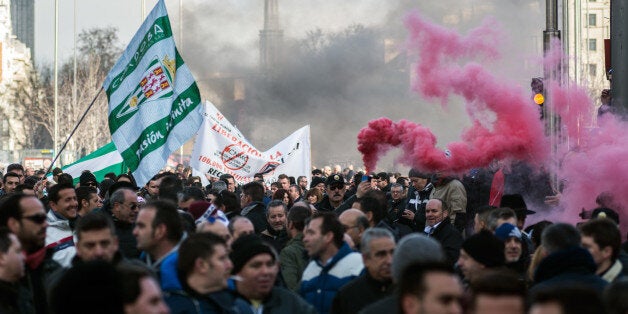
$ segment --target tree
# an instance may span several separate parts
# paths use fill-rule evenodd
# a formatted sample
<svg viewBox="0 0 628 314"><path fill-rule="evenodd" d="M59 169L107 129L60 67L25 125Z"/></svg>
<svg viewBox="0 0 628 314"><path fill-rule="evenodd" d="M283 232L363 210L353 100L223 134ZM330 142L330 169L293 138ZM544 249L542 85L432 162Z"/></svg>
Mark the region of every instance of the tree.
<svg viewBox="0 0 628 314"><path fill-rule="evenodd" d="M65 141L80 118L102 87L103 81L110 69L114 64L122 50L118 46L116 28L84 30L79 36L78 44L80 55L77 59L76 78L73 69L73 59L68 60L63 64L59 73L58 110L59 146ZM29 79L14 90L16 104L22 108L28 120L28 135L25 144L25 148L37 148L52 147L54 131L54 81L51 66L43 66L40 71L29 76ZM76 157L80 157L111 141L107 119L108 114L106 94L102 92L67 145L66 151L76 153ZM76 96L74 97L74 83L76 79Z"/></svg>

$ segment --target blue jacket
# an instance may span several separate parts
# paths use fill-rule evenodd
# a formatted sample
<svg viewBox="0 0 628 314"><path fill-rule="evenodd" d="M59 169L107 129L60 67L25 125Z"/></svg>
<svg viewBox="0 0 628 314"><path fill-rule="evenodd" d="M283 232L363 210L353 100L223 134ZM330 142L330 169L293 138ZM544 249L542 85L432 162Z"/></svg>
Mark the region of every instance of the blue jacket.
<svg viewBox="0 0 628 314"><path fill-rule="evenodd" d="M360 275L364 267L361 254L352 251L348 245L344 243L335 256L326 265L322 265L317 259L313 259L306 268L303 274L300 290L300 295L307 301L314 306L319 313L324 314L329 313L334 298L338 290L350 281Z"/></svg>
<svg viewBox="0 0 628 314"><path fill-rule="evenodd" d="M165 301L171 310L171 314L211 314L215 313L228 314L252 314L251 309L246 306L243 302L236 302L236 296L229 291L225 290L203 295L197 293L185 285L179 280L176 266L178 261L178 251L164 260L160 265L161 279L161 287L164 293Z"/></svg>

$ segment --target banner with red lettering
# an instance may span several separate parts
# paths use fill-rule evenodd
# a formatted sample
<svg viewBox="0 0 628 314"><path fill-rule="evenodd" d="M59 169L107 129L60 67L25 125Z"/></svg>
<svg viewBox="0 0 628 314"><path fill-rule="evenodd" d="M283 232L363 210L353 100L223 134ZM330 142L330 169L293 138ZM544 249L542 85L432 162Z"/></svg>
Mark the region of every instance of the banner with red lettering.
<svg viewBox="0 0 628 314"><path fill-rule="evenodd" d="M218 177L225 173L233 175L237 183L246 183L252 181L255 173L263 173L265 181L270 182L276 181L276 177L280 174L297 177L302 176L310 177L311 171L310 130L309 125L302 127L265 152L261 152L252 145L218 110L211 102L207 101L205 105L205 111L203 123L197 135L191 158L191 167L211 177Z"/></svg>

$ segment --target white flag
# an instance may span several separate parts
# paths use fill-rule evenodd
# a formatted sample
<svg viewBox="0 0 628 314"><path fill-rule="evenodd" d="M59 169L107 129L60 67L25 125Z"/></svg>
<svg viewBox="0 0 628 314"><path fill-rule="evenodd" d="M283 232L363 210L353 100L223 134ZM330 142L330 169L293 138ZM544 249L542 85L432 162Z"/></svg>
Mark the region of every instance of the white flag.
<svg viewBox="0 0 628 314"><path fill-rule="evenodd" d="M139 29L123 54L106 78L103 85L109 100L109 126L113 141L128 167L132 170L138 185L142 186L165 165L169 155L193 136L198 130L202 122L202 109L199 90L191 73L179 55L175 45L164 1L160 0Z"/></svg>
<svg viewBox="0 0 628 314"><path fill-rule="evenodd" d="M265 152L260 152L243 137L239 130L232 125L217 109L212 103L206 101L205 108L205 118L197 136L191 159L191 167L214 178L226 173L233 175L237 182L244 183L252 181L255 173L263 173L265 180L275 181L277 176L282 173L296 177L303 175L309 178L311 173L310 129L309 125L301 128Z"/></svg>

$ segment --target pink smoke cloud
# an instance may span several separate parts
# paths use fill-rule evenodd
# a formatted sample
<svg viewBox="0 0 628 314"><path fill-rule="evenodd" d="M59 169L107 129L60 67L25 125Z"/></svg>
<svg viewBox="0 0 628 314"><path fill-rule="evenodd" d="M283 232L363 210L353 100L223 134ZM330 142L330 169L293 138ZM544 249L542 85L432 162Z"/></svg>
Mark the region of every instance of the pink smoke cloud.
<svg viewBox="0 0 628 314"><path fill-rule="evenodd" d="M592 101L583 88L572 84L559 85L553 82L550 92L551 103L556 112L560 114L564 128L569 136L571 147L567 147L567 142L563 143L562 151L566 151L562 159L561 166L558 170L559 177L564 180L565 184L561 200L562 211L557 219L573 223L580 221L578 214L582 209L589 210L599 206L595 202L597 196L603 193L610 195L612 199L607 206L617 211L620 217L620 226L624 235L628 228L628 214L626 210L628 202L628 179L628 164L624 162L628 157L628 139L625 135L628 130L628 124L617 117L607 113L599 119L597 128L593 123Z"/></svg>
<svg viewBox="0 0 628 314"><path fill-rule="evenodd" d="M412 88L426 98L440 98L442 105L446 105L449 96L455 94L463 97L472 125L461 133L461 141L448 144L447 148L452 153L447 158L443 151L436 147L436 138L429 128L404 120L395 123L384 117L370 122L358 135L358 150L362 153L365 167L369 170L375 169L379 157L393 147L401 147L405 153L398 158L401 163L427 171L442 171L450 173L461 173L473 168L486 166L496 159L516 159L536 164L547 159L549 150L537 109L524 94L520 87L490 73L480 64L475 62L466 62L462 59L478 58L485 61L498 58L496 38L502 37L493 21L488 20L465 36L428 22L416 12L408 15L405 22L410 34L407 45L411 53L417 53L419 57L415 70L418 78ZM496 119L492 122L481 119L493 113Z"/></svg>

